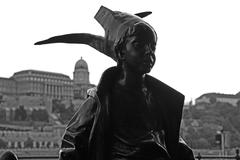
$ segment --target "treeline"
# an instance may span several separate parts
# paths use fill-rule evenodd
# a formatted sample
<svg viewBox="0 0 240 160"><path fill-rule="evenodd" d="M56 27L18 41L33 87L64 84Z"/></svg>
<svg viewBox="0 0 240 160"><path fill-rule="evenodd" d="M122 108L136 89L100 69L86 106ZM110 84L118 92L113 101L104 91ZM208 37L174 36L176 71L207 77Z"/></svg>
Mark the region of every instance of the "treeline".
<svg viewBox="0 0 240 160"><path fill-rule="evenodd" d="M4 109L0 109L0 120L3 121L32 121L30 120L34 121L38 121L49 122L49 118L48 113L46 109L34 109L30 111L25 109L25 107L21 105L22 106L20 106L14 110L10 109L9 112L9 113L6 113L9 111L7 111ZM8 115L6 114L10 114Z"/></svg>
<svg viewBox="0 0 240 160"><path fill-rule="evenodd" d="M75 112L74 106L73 103L69 103L71 104L68 106L65 105L67 104L64 104L61 100L55 99L52 102L52 113L57 114L60 122L63 124L66 124L72 117Z"/></svg>
<svg viewBox="0 0 240 160"><path fill-rule="evenodd" d="M213 102L210 104L205 103L194 105L189 106L189 109L185 109L183 115L183 119L184 125L181 131L182 136L184 137L187 142L192 148L199 149L219 149L220 147L216 140L216 136L217 132L222 130L224 133L228 135L226 138L226 145L225 143L226 148L234 148L240 146L240 106L233 106L228 103Z"/></svg>

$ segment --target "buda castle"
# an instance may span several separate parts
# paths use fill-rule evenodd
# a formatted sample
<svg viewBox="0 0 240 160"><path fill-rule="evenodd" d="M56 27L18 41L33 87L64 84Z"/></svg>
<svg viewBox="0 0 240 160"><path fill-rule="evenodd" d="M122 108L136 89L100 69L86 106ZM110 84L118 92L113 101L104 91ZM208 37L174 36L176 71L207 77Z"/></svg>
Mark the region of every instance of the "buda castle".
<svg viewBox="0 0 240 160"><path fill-rule="evenodd" d="M73 74L73 80L67 75L59 73L50 72L34 70L25 70L14 73L10 78L4 78L0 77L0 106L5 108L9 108L13 109L17 107L22 105L26 108L35 109L41 108L45 108L50 111L51 109L51 101L54 99L69 101L70 100L76 103L81 103L86 97L87 90L95 85L89 83L89 75L88 66L85 60L81 59L76 62Z"/></svg>

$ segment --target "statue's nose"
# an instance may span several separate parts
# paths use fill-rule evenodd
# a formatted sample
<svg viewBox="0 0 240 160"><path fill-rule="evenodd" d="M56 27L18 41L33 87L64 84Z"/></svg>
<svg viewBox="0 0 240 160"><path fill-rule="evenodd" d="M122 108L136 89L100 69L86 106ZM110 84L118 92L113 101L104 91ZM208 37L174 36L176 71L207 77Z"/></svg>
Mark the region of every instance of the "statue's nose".
<svg viewBox="0 0 240 160"><path fill-rule="evenodd" d="M149 45L145 45L145 54L153 54L154 51L153 50L150 44Z"/></svg>
<svg viewBox="0 0 240 160"><path fill-rule="evenodd" d="M149 61L154 64L155 62L155 57L156 59L154 52L150 49L148 50L145 51L144 59L148 61Z"/></svg>

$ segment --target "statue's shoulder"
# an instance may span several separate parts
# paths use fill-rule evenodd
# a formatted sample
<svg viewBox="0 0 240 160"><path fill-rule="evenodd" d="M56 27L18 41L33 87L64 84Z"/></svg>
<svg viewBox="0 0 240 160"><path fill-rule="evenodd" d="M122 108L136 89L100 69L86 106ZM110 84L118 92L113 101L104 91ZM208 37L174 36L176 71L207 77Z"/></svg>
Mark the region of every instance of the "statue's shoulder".
<svg viewBox="0 0 240 160"><path fill-rule="evenodd" d="M87 97L92 97L93 98L97 96L97 87L94 87L87 90Z"/></svg>
<svg viewBox="0 0 240 160"><path fill-rule="evenodd" d="M146 75L146 81L147 85L149 88L151 90L157 94L158 95L165 98L166 100L179 99L179 101L184 101L185 96L182 93L175 89L163 82L157 79L156 78L149 75Z"/></svg>

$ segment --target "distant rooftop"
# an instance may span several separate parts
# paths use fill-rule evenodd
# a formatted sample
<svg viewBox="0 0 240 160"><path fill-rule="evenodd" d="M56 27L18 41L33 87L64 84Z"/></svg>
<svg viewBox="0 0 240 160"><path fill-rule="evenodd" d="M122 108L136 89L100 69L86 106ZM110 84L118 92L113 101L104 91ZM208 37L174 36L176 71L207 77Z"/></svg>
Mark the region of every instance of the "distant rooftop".
<svg viewBox="0 0 240 160"><path fill-rule="evenodd" d="M67 78L71 78L70 77L61 73L51 72L47 71L43 71L30 69L29 70L25 70L17 72L15 72L13 76L17 76L17 75L26 73L29 74L39 74L44 75L48 74L54 76L58 76Z"/></svg>
<svg viewBox="0 0 240 160"><path fill-rule="evenodd" d="M208 93L204 94L197 98L198 99L200 99L204 97L211 97L226 98L240 98L240 92L236 93L238 94L229 94L215 93Z"/></svg>

